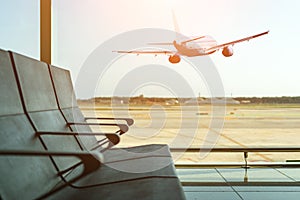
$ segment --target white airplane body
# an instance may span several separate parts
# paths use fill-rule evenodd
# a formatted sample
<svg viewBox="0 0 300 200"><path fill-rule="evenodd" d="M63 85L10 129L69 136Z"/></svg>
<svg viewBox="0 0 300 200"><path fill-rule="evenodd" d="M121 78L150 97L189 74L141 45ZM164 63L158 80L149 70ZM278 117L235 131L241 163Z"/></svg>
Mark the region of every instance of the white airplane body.
<svg viewBox="0 0 300 200"><path fill-rule="evenodd" d="M137 50L129 51L114 51L118 53L133 54L152 54L156 55L161 54L169 55L169 61L174 64L180 62L182 56L192 57L199 56L206 56L216 52L222 48L222 53L225 57L229 57L233 55L233 45L259 37L269 33L269 31L261 33L244 38L226 43L218 45L216 41L210 36L204 36L198 37L180 42L175 41L174 39L173 43L149 43L155 45L173 45L177 51L161 51L163 50L157 51L135 51Z"/></svg>

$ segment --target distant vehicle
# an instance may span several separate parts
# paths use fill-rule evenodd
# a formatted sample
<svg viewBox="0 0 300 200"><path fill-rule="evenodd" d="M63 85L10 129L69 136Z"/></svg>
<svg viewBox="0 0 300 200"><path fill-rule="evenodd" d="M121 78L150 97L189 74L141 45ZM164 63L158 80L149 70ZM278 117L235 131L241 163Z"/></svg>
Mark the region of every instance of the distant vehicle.
<svg viewBox="0 0 300 200"><path fill-rule="evenodd" d="M156 55L160 54L169 55L169 62L175 64L180 62L182 56L192 57L199 56L205 56L214 53L218 50L222 49L222 53L225 57L229 57L233 55L233 45L241 42L248 41L255 38L262 36L269 33L268 31L254 35L241 39L226 43L218 45L216 41L210 36L204 36L198 37L180 42L175 41L174 39L173 43L149 43L155 45L173 45L177 51L151 51L153 50L145 51L138 51L134 50L130 51L114 51L118 53L131 54L152 54Z"/></svg>
<svg viewBox="0 0 300 200"><path fill-rule="evenodd" d="M140 51L134 50L119 50L114 52L126 54L152 54L156 55L160 54L169 55L169 62L175 64L180 62L182 56L192 57L199 56L204 56L212 54L221 49L222 49L222 53L225 57L229 57L233 55L233 46L238 43L246 41L265 35L269 33L269 31L261 33L244 38L230 42L218 45L215 39L208 35L204 36L197 37L183 41L179 42L175 40L171 43L148 43L151 45L173 45L176 49L176 51L165 51L161 50L157 51L153 50L144 50ZM177 34L179 32L178 27L174 13L173 14L174 23Z"/></svg>

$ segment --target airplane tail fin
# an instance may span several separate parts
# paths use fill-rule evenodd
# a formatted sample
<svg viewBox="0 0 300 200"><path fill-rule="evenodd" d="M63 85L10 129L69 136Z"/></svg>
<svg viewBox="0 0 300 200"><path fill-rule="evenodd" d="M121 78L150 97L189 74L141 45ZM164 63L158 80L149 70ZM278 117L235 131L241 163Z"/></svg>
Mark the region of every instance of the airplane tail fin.
<svg viewBox="0 0 300 200"><path fill-rule="evenodd" d="M173 19L174 27L176 34L176 39L174 40L179 41L180 41L181 37L180 31L178 23L174 10L172 8L172 15Z"/></svg>
<svg viewBox="0 0 300 200"><path fill-rule="evenodd" d="M202 38L203 37L198 37L194 39L191 39L187 40L187 38L183 37L183 36L180 32L179 26L177 20L174 10L172 8L173 25L174 23L175 35L176 33L174 41L177 43L182 43L179 41L184 40L183 42L186 42L184 43L191 41ZM148 45L174 45L174 42L159 42L157 43L148 43Z"/></svg>
<svg viewBox="0 0 300 200"><path fill-rule="evenodd" d="M172 14L174 26L175 31L178 33L180 33L180 31L178 23L174 10L172 10Z"/></svg>
<svg viewBox="0 0 300 200"><path fill-rule="evenodd" d="M174 23L175 35L176 33L174 41L178 42L178 44L181 39L182 41L182 35L180 33L179 27L178 25L176 16L174 11L172 8L173 25ZM153 43L148 43L148 45L174 45L174 43L172 42L157 42Z"/></svg>

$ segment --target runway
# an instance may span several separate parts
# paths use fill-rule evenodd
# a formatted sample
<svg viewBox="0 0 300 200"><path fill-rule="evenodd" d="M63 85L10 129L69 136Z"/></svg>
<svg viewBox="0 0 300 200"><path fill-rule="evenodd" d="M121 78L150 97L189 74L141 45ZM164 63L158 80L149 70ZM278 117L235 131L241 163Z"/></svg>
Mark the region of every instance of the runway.
<svg viewBox="0 0 300 200"><path fill-rule="evenodd" d="M300 106L280 105L231 105L213 112L213 107L209 105L193 106L148 106L110 107L98 105L94 108L84 106L81 108L85 116L112 117L129 117L135 120L134 125L130 127L129 132L123 135L117 147L122 147L135 146L147 144L159 143L167 144L171 147L179 147L183 148L194 147L241 147L289 147L298 146L300 141ZM240 153L210 153L204 156L197 153L174 153L174 159L176 163L222 162L243 162L243 155ZM251 153L249 156L249 161L260 162L282 162L288 160L299 159L299 154L295 153ZM99 129L99 127L93 127L94 131L114 131L109 129Z"/></svg>

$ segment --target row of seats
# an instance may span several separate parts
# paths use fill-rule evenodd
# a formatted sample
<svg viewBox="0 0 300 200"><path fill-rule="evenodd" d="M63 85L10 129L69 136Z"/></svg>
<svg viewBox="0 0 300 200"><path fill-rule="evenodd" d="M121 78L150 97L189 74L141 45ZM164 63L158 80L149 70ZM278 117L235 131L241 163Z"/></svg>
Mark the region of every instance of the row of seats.
<svg viewBox="0 0 300 200"><path fill-rule="evenodd" d="M184 199L184 195L179 181L176 175L170 153L167 145L148 145L129 148L110 148L120 143L120 136L128 131L128 126L133 124L133 119L119 118L112 119L104 118L87 118L97 120L97 123L87 123L87 119L82 114L77 104L69 71L48 64L13 52L0 50L0 173L1 177L0 184L0 199ZM112 126L116 128L116 132L108 133L95 133L91 131L90 125L107 126ZM100 140L94 136L103 137Z"/></svg>

